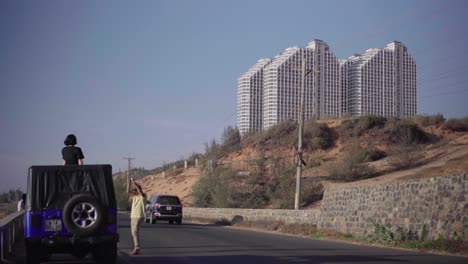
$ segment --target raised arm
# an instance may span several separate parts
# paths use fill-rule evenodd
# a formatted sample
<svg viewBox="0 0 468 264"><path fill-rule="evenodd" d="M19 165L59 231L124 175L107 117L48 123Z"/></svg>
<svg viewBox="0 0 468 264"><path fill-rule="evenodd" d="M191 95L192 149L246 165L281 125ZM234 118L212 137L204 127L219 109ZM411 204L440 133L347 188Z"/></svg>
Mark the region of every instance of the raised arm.
<svg viewBox="0 0 468 264"><path fill-rule="evenodd" d="M141 185L140 185L134 181L134 186L135 184L138 193L143 196L144 194L142 190Z"/></svg>
<svg viewBox="0 0 468 264"><path fill-rule="evenodd" d="M132 195L134 194L130 192L130 187L132 180L132 178L128 178L127 183L127 190L126 191L128 195Z"/></svg>

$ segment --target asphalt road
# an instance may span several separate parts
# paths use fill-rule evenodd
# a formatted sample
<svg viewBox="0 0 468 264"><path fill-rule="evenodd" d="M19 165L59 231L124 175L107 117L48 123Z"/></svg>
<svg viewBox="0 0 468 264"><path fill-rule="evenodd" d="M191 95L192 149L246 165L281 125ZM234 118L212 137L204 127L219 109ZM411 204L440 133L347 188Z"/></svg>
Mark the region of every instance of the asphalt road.
<svg viewBox="0 0 468 264"><path fill-rule="evenodd" d="M319 240L267 233L250 231L218 226L187 223L180 225L170 225L166 222L159 222L154 225L144 223L140 229L142 254L137 256L132 256L127 253L133 248L130 230L129 214L119 214L119 227L120 239L118 264L162 263L167 264L231 264L283 264L306 263L376 263L380 264L389 263L440 263L447 264L468 263L468 258L427 254L418 252L357 245L331 241ZM64 255L58 255L51 258L51 263L95 263L89 259L78 261L71 257ZM23 255L20 248L15 263L21 263Z"/></svg>

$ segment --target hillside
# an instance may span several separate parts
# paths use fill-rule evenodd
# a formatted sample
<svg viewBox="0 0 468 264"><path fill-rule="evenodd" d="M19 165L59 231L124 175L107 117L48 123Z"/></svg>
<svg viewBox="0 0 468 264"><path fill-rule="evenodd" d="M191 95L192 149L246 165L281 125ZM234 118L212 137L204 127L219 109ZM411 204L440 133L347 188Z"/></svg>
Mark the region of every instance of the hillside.
<svg viewBox="0 0 468 264"><path fill-rule="evenodd" d="M343 120L331 120L321 121L310 128L306 127L305 136L312 140L304 142L309 145L305 150L303 159L307 164L303 170L304 186L318 182L322 183L325 188L332 188L370 184L376 184L425 177L462 174L468 172L468 131L454 131L446 128L443 123L413 126L388 123L379 124L383 120L365 120L365 124ZM243 140L240 149L223 156L216 162L237 171L241 175L247 175L251 172L256 170L259 159L263 159L267 168L271 169L274 163L279 160L287 166L295 164L294 136L297 130L291 128L281 131L281 138L276 138L270 134L255 135ZM149 195L160 193L175 194L182 198L184 204L189 205L193 202L192 187L204 173L198 168L193 167L179 174L163 177L161 173L146 176L140 180L144 189ZM336 168L341 166L347 158L368 150L383 154L375 160L362 162L372 172L372 176L367 176L351 180L331 179L330 173ZM401 127L414 132L416 136L411 138L418 144L408 144L404 150L395 147L400 140L408 134L398 132ZM333 138L332 143L323 148L315 146L316 138L324 137L323 131L328 131ZM406 160L415 161L410 164L401 164L395 165L397 161L401 163ZM284 140L284 131L291 135L291 139ZM248 176L239 177L239 181L244 181Z"/></svg>

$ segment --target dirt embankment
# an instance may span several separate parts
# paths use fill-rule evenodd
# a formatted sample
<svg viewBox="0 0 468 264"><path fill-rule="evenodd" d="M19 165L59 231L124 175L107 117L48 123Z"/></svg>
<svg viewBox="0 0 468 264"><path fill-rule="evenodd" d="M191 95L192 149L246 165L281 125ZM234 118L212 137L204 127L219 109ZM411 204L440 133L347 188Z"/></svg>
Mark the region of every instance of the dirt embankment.
<svg viewBox="0 0 468 264"><path fill-rule="evenodd" d="M422 145L422 157L417 166L397 171L390 169L390 156L367 164L382 174L380 176L368 179L351 182L339 182L327 180L329 169L335 165L337 160L344 156L348 142L338 138L333 148L324 151L304 152L304 158L307 163L320 161L318 166L306 168L303 172L304 180L320 180L328 188L337 188L347 186L353 186L375 184L426 177L450 175L459 175L468 172L468 132L451 132L436 126L423 127L426 133L438 138L434 143ZM171 194L178 195L186 205L190 205L192 201L192 187L202 175L201 171L196 168L190 168L180 174L163 177L162 174L147 176L140 180L145 192L150 196L154 194ZM233 168L240 171L249 171L259 158L261 152L255 146L248 146L238 151L231 153L221 161L225 164L229 164ZM265 148L263 154L270 157L281 156L284 162L295 164L295 148L283 149ZM325 121L329 127L335 127L341 123L333 120ZM360 138L360 144L366 145L368 142L377 140L370 138L364 139ZM377 147L386 150L385 146L377 145Z"/></svg>
<svg viewBox="0 0 468 264"><path fill-rule="evenodd" d="M191 204L192 200L192 187L199 178L201 174L200 170L192 167L188 169L182 173L178 175L170 175L169 173L153 175L149 175L140 180L139 181L143 188L144 192L146 192L148 196L148 200L152 195L159 194L166 194L177 195L181 199L183 204L187 205Z"/></svg>

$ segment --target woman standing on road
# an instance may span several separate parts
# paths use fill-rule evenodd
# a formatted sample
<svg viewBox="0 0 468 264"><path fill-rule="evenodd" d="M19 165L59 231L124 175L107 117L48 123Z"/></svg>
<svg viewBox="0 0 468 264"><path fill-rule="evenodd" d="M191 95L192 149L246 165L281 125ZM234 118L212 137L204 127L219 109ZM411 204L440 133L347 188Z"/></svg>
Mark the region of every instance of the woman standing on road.
<svg viewBox="0 0 468 264"><path fill-rule="evenodd" d="M83 165L83 162L84 156L82 151L81 148L74 146L77 144L77 140L75 135L71 134L66 137L64 143L66 146L62 149L63 165Z"/></svg>
<svg viewBox="0 0 468 264"><path fill-rule="evenodd" d="M129 253L132 255L140 255L140 244L139 229L142 222L145 216L145 208L147 196L143 191L140 185L136 182L135 182L134 178L129 178L127 185L127 192L130 198L132 198L132 204L130 218L131 216L131 232L134 242L134 249ZM129 188L132 184L135 188Z"/></svg>

